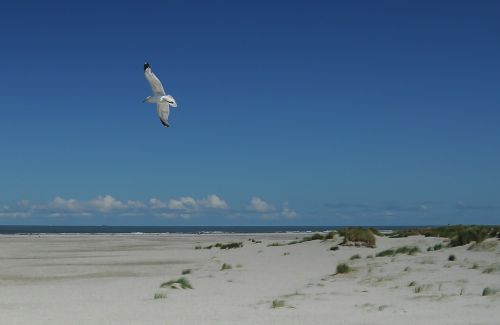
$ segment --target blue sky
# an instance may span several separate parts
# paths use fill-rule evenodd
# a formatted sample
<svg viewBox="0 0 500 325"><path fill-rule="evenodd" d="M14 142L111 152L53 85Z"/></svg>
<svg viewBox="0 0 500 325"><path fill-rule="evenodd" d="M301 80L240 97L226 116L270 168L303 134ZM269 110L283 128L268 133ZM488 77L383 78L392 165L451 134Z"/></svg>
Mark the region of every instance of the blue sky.
<svg viewBox="0 0 500 325"><path fill-rule="evenodd" d="M82 2L24 0L2 4L0 8L0 90L0 224L230 225L387 225L469 223L500 223L500 4L496 1L198 1ZM171 112L169 129L162 128L153 105L140 103L151 92L141 70L146 59L180 106Z"/></svg>

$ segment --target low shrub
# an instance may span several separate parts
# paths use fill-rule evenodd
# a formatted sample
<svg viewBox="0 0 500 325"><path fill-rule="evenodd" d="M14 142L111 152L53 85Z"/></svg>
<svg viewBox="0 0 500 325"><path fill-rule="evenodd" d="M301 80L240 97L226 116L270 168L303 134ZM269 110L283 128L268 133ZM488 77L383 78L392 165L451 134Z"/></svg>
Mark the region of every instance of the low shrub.
<svg viewBox="0 0 500 325"><path fill-rule="evenodd" d="M364 246L371 247L375 247L376 240L374 234L370 229L364 228L346 228L339 230L339 235L344 237L342 245L350 245L354 244L354 245L358 244Z"/></svg>
<svg viewBox="0 0 500 325"><path fill-rule="evenodd" d="M497 291L489 287L486 287L483 289L482 296L490 296L495 294L496 292Z"/></svg>
<svg viewBox="0 0 500 325"><path fill-rule="evenodd" d="M351 269L346 263L339 263L336 268L336 270L338 274L343 274L348 273L352 270Z"/></svg>

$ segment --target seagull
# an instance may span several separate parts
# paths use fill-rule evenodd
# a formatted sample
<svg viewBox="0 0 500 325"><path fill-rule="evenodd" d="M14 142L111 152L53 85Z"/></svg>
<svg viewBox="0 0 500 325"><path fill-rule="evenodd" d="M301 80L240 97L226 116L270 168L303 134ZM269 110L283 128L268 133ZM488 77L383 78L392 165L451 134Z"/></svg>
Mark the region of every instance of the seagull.
<svg viewBox="0 0 500 325"><path fill-rule="evenodd" d="M151 71L151 67L148 62L145 62L144 67L144 72L145 76L149 83L152 89L153 96L148 96L143 102L151 103L155 103L156 105L158 115L163 126L168 128L170 125L168 122L170 107L177 107L175 99L170 95L166 95L162 84L155 74Z"/></svg>

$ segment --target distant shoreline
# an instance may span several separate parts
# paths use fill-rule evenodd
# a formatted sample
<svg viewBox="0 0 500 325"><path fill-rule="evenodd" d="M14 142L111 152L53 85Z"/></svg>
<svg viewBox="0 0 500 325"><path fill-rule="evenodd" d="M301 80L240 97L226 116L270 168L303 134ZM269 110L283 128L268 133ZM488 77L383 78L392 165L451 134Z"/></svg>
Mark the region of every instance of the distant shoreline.
<svg viewBox="0 0 500 325"><path fill-rule="evenodd" d="M247 234L270 233L295 233L322 232L350 227L371 227L383 232L389 232L397 230L433 227L441 227L437 225L381 226L58 226L36 225L0 225L0 235L35 235L50 234L73 235L116 235L120 234L133 235L140 235L147 234L151 235L174 234Z"/></svg>

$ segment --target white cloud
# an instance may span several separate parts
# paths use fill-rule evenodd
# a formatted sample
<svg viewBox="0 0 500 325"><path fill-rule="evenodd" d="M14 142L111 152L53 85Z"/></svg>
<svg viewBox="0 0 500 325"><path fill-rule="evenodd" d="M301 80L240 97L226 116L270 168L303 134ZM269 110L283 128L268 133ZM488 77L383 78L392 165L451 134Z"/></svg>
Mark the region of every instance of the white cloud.
<svg viewBox="0 0 500 325"><path fill-rule="evenodd" d="M122 209L126 208L126 205L122 202L116 199L110 195L106 195L104 196L99 196L95 199L91 201L90 202L91 205L95 207L100 211L103 212L107 212L116 209Z"/></svg>
<svg viewBox="0 0 500 325"><path fill-rule="evenodd" d="M228 205L224 200L220 198L216 195L209 195L206 199L200 200L198 201L199 205L209 208L218 209L227 209Z"/></svg>
<svg viewBox="0 0 500 325"><path fill-rule="evenodd" d="M258 197L253 197L250 202L250 207L249 205L250 210L251 210L262 213L268 212L275 211L275 207Z"/></svg>
<svg viewBox="0 0 500 325"><path fill-rule="evenodd" d="M194 198L190 197L182 197L178 199L171 199L169 202L168 206L170 209L177 210L195 210L198 208L198 204Z"/></svg>
<svg viewBox="0 0 500 325"><path fill-rule="evenodd" d="M31 214L28 212L0 212L0 218L26 218L30 216Z"/></svg>
<svg viewBox="0 0 500 325"><path fill-rule="evenodd" d="M288 202L286 202L283 204L283 208L281 213L282 215L283 216L287 218L292 219L297 217L297 213L289 208Z"/></svg>
<svg viewBox="0 0 500 325"><path fill-rule="evenodd" d="M273 219L284 218L297 218L297 213L289 207L288 202L284 202L281 209L259 197L252 197L249 204L241 210L233 210L223 198L215 194L211 194L197 199L191 196L185 196L164 200L154 197L146 201L130 199L125 201L108 194L85 200L80 200L73 198L65 198L61 196L55 196L52 200L45 202L32 202L25 200L10 204L0 204L0 218L18 218L34 216L59 217L81 217L93 215L122 216L153 216L161 218L182 218L187 219L212 214L217 210L220 216L239 218L251 217L258 213L261 218Z"/></svg>
<svg viewBox="0 0 500 325"><path fill-rule="evenodd" d="M168 207L166 206L168 205L164 202L156 198L151 198L149 201L149 206L153 209L160 209Z"/></svg>
<svg viewBox="0 0 500 325"><path fill-rule="evenodd" d="M56 196L51 203L50 206L55 209L68 210L74 211L79 209L80 205L79 202L75 199L69 199L67 200L59 196Z"/></svg>
<svg viewBox="0 0 500 325"><path fill-rule="evenodd" d="M212 194L203 199L195 199L189 196L183 197L176 199L170 199L168 204L168 208L174 210L194 211L199 210L202 208L221 209L228 209L228 204L224 200L216 195Z"/></svg>

